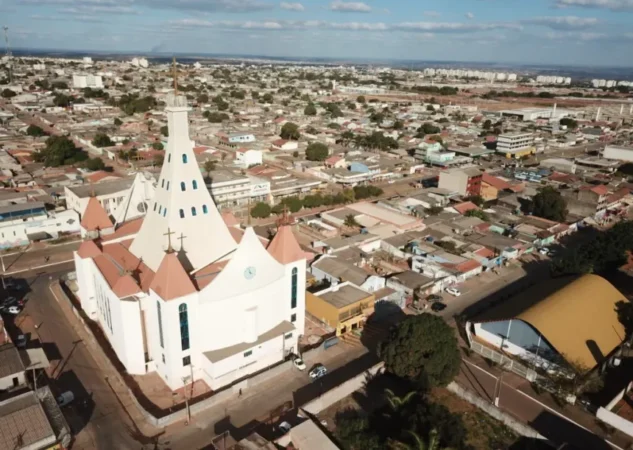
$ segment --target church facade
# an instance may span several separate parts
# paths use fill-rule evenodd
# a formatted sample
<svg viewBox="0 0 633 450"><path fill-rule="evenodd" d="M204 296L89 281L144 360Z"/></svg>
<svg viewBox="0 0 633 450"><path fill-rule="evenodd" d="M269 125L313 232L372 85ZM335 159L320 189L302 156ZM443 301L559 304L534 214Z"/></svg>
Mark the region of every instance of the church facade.
<svg viewBox="0 0 633 450"><path fill-rule="evenodd" d="M304 332L306 255L299 246L289 226L281 224L271 242L257 236L251 227L243 229L223 219L206 187L193 152L193 145L188 134L188 110L185 97L173 93L167 100L169 138L163 165L153 198L147 200L147 215L126 220L125 213L115 211L113 220L94 202L87 207L82 222L86 239L75 254L75 261L81 306L89 317L98 322L125 369L131 374L157 372L173 391L201 378L213 389L217 389L281 361L297 350L298 338Z"/></svg>

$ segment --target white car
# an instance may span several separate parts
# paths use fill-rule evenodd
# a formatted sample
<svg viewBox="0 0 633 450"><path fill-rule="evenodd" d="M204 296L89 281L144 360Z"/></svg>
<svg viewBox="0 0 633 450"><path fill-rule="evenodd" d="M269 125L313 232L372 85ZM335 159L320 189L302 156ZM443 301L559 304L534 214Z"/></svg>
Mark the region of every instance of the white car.
<svg viewBox="0 0 633 450"><path fill-rule="evenodd" d="M550 252L548 248L544 247L542 249L541 247L538 251L540 254L545 256L549 255Z"/></svg>
<svg viewBox="0 0 633 450"><path fill-rule="evenodd" d="M299 370L302 371L306 370L307 367L302 359L297 357L293 361L294 366Z"/></svg>
<svg viewBox="0 0 633 450"><path fill-rule="evenodd" d="M6 308L5 312L6 312L13 315L18 315L21 311L21 309L17 306L11 306L7 308Z"/></svg>
<svg viewBox="0 0 633 450"><path fill-rule="evenodd" d="M74 393L71 391L66 391L61 394L61 395L57 397L57 402L60 407L66 406L67 405L71 403L74 399Z"/></svg>
<svg viewBox="0 0 633 450"><path fill-rule="evenodd" d="M284 421L285 422L280 423L278 427L284 434L286 434L290 431L292 427L288 422Z"/></svg>
<svg viewBox="0 0 633 450"><path fill-rule="evenodd" d="M22 334L17 337L15 342L15 346L19 348L23 348L26 347L27 342L27 338L26 336Z"/></svg>
<svg viewBox="0 0 633 450"><path fill-rule="evenodd" d="M309 373L310 378L315 379L315 380L322 377L323 376L327 373L327 368L321 364L317 364Z"/></svg>
<svg viewBox="0 0 633 450"><path fill-rule="evenodd" d="M446 290L446 292L452 295L457 297L461 295L461 292L455 287L448 287Z"/></svg>

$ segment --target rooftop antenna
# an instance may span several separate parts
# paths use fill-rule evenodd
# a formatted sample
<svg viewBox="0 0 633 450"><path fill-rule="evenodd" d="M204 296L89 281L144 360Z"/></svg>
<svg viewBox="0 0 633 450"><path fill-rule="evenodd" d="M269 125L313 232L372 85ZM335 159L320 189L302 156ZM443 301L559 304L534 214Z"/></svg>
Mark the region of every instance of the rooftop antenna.
<svg viewBox="0 0 633 450"><path fill-rule="evenodd" d="M8 33L9 29L7 26L3 26L4 33L6 46L6 53L8 68L9 80L9 84L12 84L12 69L11 65L12 57L9 40L9 35Z"/></svg>

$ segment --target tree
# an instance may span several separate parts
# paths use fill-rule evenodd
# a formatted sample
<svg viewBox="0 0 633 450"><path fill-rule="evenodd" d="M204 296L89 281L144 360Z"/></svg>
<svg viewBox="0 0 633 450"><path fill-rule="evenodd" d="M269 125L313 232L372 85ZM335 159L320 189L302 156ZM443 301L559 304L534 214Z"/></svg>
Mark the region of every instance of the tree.
<svg viewBox="0 0 633 450"><path fill-rule="evenodd" d="M168 126L162 126L160 129L161 134L166 137L170 136L169 135Z"/></svg>
<svg viewBox="0 0 633 450"><path fill-rule="evenodd" d="M16 96L17 94L17 93L7 88L4 88L0 94L3 98L11 98Z"/></svg>
<svg viewBox="0 0 633 450"><path fill-rule="evenodd" d="M266 93L261 97L261 101L264 103L273 103L274 99L272 94L270 93Z"/></svg>
<svg viewBox="0 0 633 450"><path fill-rule="evenodd" d="M438 215L444 211L444 208L440 206L433 206L425 210L426 213L432 216Z"/></svg>
<svg viewBox="0 0 633 450"><path fill-rule="evenodd" d="M34 125L29 125L29 126L26 131L26 132L28 136L37 137L41 137L47 135L47 134L41 127Z"/></svg>
<svg viewBox="0 0 633 450"><path fill-rule="evenodd" d="M304 114L310 116L314 116L318 113L317 112L315 105L312 103L311 103L307 105L304 110Z"/></svg>
<svg viewBox="0 0 633 450"><path fill-rule="evenodd" d="M344 224L344 225L350 228L355 228L360 227L360 225L355 218L353 214L349 214L345 217Z"/></svg>
<svg viewBox="0 0 633 450"><path fill-rule="evenodd" d="M397 376L411 381L420 386L445 386L458 374L461 359L454 331L441 317L426 313L415 316L408 316L395 327L391 329L388 337L378 346L378 355L384 362L387 370Z"/></svg>
<svg viewBox="0 0 633 450"><path fill-rule="evenodd" d="M558 190L550 186L545 187L540 189L538 193L533 198L531 202L531 213L535 216L559 222L565 221L567 215L566 202Z"/></svg>
<svg viewBox="0 0 633 450"><path fill-rule="evenodd" d="M206 111L209 113L207 116L208 121L212 123L221 123L224 121L229 120L229 118L228 114L224 113L216 112L210 112Z"/></svg>
<svg viewBox="0 0 633 450"><path fill-rule="evenodd" d="M469 201L473 203L479 207L483 205L485 201L483 197L479 195L472 195L470 196L469 196L464 199L465 201Z"/></svg>
<svg viewBox="0 0 633 450"><path fill-rule="evenodd" d="M259 202L253 206L250 213L251 217L256 218L266 218L270 216L271 214L271 208L267 203L261 202Z"/></svg>
<svg viewBox="0 0 633 450"><path fill-rule="evenodd" d="M324 144L319 142L314 142L309 144L306 150L306 159L310 161L323 161L328 158L329 152L328 147Z"/></svg>
<svg viewBox="0 0 633 450"><path fill-rule="evenodd" d="M120 118L118 118L118 117L114 119L114 125L117 126L121 126L123 122L122 122Z"/></svg>
<svg viewBox="0 0 633 450"><path fill-rule="evenodd" d="M207 173L211 172L211 171L215 170L216 166L216 162L212 160L206 160L204 164L204 168Z"/></svg>
<svg viewBox="0 0 633 450"><path fill-rule="evenodd" d="M205 104L209 102L209 97L208 95L203 93L204 94L200 94L196 99L198 104Z"/></svg>
<svg viewBox="0 0 633 450"><path fill-rule="evenodd" d="M561 124L559 125L567 126L567 128L572 129L576 129L578 126L578 122L575 120L571 118L566 117L561 119L560 119L559 123Z"/></svg>
<svg viewBox="0 0 633 450"><path fill-rule="evenodd" d="M288 209L291 213L295 213L299 211L303 208L303 202L299 197L295 196L290 196L292 197L287 197L282 200L280 204L282 208L282 211L284 206L288 208Z"/></svg>
<svg viewBox="0 0 633 450"><path fill-rule="evenodd" d="M55 89L68 89L68 85L66 82L62 81L56 81L52 83L52 88Z"/></svg>
<svg viewBox="0 0 633 450"><path fill-rule="evenodd" d="M88 170L95 171L102 170L106 168L105 164L102 159L101 159L97 157L89 159L86 162L86 167Z"/></svg>
<svg viewBox="0 0 633 450"><path fill-rule="evenodd" d="M489 119L486 119L482 125L482 128L485 130L489 130L491 128L492 124L491 120Z"/></svg>
<svg viewBox="0 0 633 450"><path fill-rule="evenodd" d="M356 103L360 103L362 104L366 103L366 98L364 96L360 95L361 96L358 96L356 100L358 102Z"/></svg>
<svg viewBox="0 0 633 450"><path fill-rule="evenodd" d="M51 136L46 141L46 145L44 149L36 153L34 157L37 162L42 162L49 167L56 167L67 164L70 165L88 159L88 155L76 147L75 146L72 140L65 136Z"/></svg>
<svg viewBox="0 0 633 450"><path fill-rule="evenodd" d="M412 430L405 430L405 433L411 438L412 444L405 443L401 441L389 440L388 443L389 448L393 450L441 450L439 446L440 445L437 429L432 429L429 433L429 439L425 440Z"/></svg>
<svg viewBox="0 0 633 450"><path fill-rule="evenodd" d="M153 164L156 166L162 166L164 162L164 154L156 154L153 159Z"/></svg>
<svg viewBox="0 0 633 450"><path fill-rule="evenodd" d="M164 150L164 147L162 143L160 142L153 142L152 144L152 148L155 150Z"/></svg>
<svg viewBox="0 0 633 450"><path fill-rule="evenodd" d="M465 214L465 216L470 217L476 217L484 221L488 221L489 219L488 215L483 211L479 209L471 209L473 210L468 210Z"/></svg>
<svg viewBox="0 0 633 450"><path fill-rule="evenodd" d="M296 158L299 156L299 152L298 151L294 151L292 154L293 157Z"/></svg>
<svg viewBox="0 0 633 450"><path fill-rule="evenodd" d="M114 143L107 134L103 133L104 132L100 132L95 135L95 136L92 141L92 144L96 147L100 148L113 146L115 144Z"/></svg>
<svg viewBox="0 0 633 450"><path fill-rule="evenodd" d="M61 93L56 93L53 99L53 103L55 106L62 107L68 107L73 99L73 98Z"/></svg>
<svg viewBox="0 0 633 450"><path fill-rule="evenodd" d="M280 138L288 140L299 140L300 136L299 128L297 124L290 122L286 122L283 126L280 133Z"/></svg>

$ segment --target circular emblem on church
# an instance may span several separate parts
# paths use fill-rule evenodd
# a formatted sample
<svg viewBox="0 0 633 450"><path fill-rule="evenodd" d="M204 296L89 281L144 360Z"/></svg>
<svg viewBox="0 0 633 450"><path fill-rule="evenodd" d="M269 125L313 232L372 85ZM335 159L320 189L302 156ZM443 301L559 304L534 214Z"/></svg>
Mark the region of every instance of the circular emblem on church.
<svg viewBox="0 0 633 450"><path fill-rule="evenodd" d="M256 275L256 271L255 267L249 266L251 267L247 267L244 272L244 277L248 280L252 279Z"/></svg>

